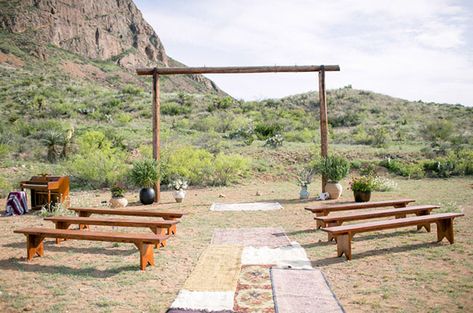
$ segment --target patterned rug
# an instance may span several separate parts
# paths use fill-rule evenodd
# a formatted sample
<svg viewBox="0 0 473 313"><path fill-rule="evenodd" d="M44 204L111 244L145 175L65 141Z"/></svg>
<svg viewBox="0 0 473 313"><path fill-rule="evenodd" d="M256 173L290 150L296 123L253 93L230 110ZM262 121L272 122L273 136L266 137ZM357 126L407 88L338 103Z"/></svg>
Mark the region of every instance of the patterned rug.
<svg viewBox="0 0 473 313"><path fill-rule="evenodd" d="M254 265L249 266L243 266L242 269L235 296L234 307L234 312L249 313L275 313L273 299L272 288L270 278L270 266Z"/></svg>
<svg viewBox="0 0 473 313"><path fill-rule="evenodd" d="M278 210L283 208L280 203L276 202L256 202L254 203L213 203L210 208L210 211L261 211Z"/></svg>
<svg viewBox="0 0 473 313"><path fill-rule="evenodd" d="M290 245L290 241L285 233L283 228L279 227L275 228L240 228L218 229L215 230L210 244L222 244L247 246L260 247L280 247Z"/></svg>

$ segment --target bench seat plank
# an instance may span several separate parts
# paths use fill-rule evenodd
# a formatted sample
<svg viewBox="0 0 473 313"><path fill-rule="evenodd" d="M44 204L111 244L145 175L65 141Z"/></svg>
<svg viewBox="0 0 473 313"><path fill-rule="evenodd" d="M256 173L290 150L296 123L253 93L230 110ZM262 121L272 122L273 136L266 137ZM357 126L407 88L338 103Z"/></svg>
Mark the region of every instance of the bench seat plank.
<svg viewBox="0 0 473 313"><path fill-rule="evenodd" d="M51 221L55 224L56 229L68 229L70 225L78 224L80 229L88 228L89 225L108 226L135 227L144 227L149 228L156 234L175 234L175 225L179 223L179 220L151 220L107 218L76 217L68 216L55 216L53 217L47 217L43 219ZM56 241L57 245L61 240L57 237ZM162 241L162 246L166 246L166 241Z"/></svg>
<svg viewBox="0 0 473 313"><path fill-rule="evenodd" d="M93 214L99 214L120 215L133 216L156 217L160 217L166 219L177 219L182 217L185 213L177 212L169 212L149 210L139 210L127 208L128 209L115 209L93 208L69 208L69 209L79 213L79 216L87 217Z"/></svg>
<svg viewBox="0 0 473 313"><path fill-rule="evenodd" d="M44 246L43 244L44 238L57 238L83 240L99 241L132 243L136 245L140 252L140 267L142 271L148 265L154 266L155 262L154 263L153 245L158 245L163 241L167 240L171 235L142 234L138 233L123 233L97 232L77 230L61 229L35 228L24 228L13 231L16 233L20 233L26 235L27 239L27 260L30 262L35 255L43 256L44 252Z"/></svg>
<svg viewBox="0 0 473 313"><path fill-rule="evenodd" d="M329 212L335 211L350 210L371 208L382 207L387 207L392 206L397 207L397 206L401 207L405 207L409 203L416 201L413 199L401 199L397 200L391 200L372 202L347 203L343 204L337 204L317 206L313 206L305 207L305 209L314 213L321 213L325 211L331 211Z"/></svg>
<svg viewBox="0 0 473 313"><path fill-rule="evenodd" d="M453 220L454 218L464 216L464 213L440 213L442 214L424 215L422 216L408 217L400 219L377 221L343 226L336 226L324 228L322 230L327 232L336 238L337 242L337 253L340 258L344 253L348 261L351 259L351 240L354 234L364 232L374 231L419 225L435 223L437 224L437 240L438 242L445 238L452 244L454 243Z"/></svg>

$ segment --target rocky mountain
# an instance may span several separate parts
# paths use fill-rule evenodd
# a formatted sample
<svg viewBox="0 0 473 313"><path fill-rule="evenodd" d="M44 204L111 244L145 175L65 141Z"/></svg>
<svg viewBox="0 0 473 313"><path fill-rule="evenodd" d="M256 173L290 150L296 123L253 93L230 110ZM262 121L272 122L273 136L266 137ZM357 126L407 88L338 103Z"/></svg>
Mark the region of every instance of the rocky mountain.
<svg viewBox="0 0 473 313"><path fill-rule="evenodd" d="M51 45L93 60L112 61L128 71L133 71L136 67L151 66L166 66L179 64L167 56L163 45L155 31L144 19L141 13L132 0L11 0L0 0L0 28L10 34L29 38L34 46L29 53L42 61L48 58L48 51L47 47ZM168 86L172 89L182 83L188 92L220 92L214 83L202 76L194 75L187 77L188 83L177 77L175 86Z"/></svg>

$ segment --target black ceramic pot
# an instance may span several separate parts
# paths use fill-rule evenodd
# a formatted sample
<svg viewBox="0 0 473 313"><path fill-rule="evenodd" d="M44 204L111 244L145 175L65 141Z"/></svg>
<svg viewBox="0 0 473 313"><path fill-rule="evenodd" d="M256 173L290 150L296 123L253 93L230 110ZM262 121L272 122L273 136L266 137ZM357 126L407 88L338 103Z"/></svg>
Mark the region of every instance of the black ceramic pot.
<svg viewBox="0 0 473 313"><path fill-rule="evenodd" d="M355 202L367 202L369 201L371 196L371 192L354 191L354 194Z"/></svg>
<svg viewBox="0 0 473 313"><path fill-rule="evenodd" d="M140 201L142 204L147 205L152 204L154 201L155 196L155 192L153 188L142 188L139 195Z"/></svg>

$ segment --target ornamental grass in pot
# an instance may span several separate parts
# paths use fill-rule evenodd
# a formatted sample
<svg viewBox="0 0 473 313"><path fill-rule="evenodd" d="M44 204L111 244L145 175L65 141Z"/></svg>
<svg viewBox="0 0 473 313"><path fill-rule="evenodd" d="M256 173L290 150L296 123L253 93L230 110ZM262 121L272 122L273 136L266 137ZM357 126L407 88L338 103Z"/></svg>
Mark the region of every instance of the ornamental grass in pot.
<svg viewBox="0 0 473 313"><path fill-rule="evenodd" d="M325 191L329 193L331 199L337 199L341 196L343 189L342 184L341 186L340 181L348 175L350 168L350 163L344 158L340 156L334 155L323 158L318 165L318 171L327 178L327 182L325 186Z"/></svg>
<svg viewBox="0 0 473 313"><path fill-rule="evenodd" d="M376 187L377 186L375 178L372 176L363 176L359 177L353 178L350 184L354 194L355 202L366 202L370 201L371 193Z"/></svg>
<svg viewBox="0 0 473 313"><path fill-rule="evenodd" d="M130 179L133 184L141 188L139 196L141 203L147 205L153 203L155 198L155 191L153 188L154 184L159 180L160 176L160 170L159 165L157 161L152 159L145 159L134 162L133 166L130 173Z"/></svg>
<svg viewBox="0 0 473 313"><path fill-rule="evenodd" d="M110 192L111 190L112 197L109 202L112 208L125 207L127 206L128 202L128 201L124 196L125 190L126 188L124 184L120 183L115 183L111 188Z"/></svg>

